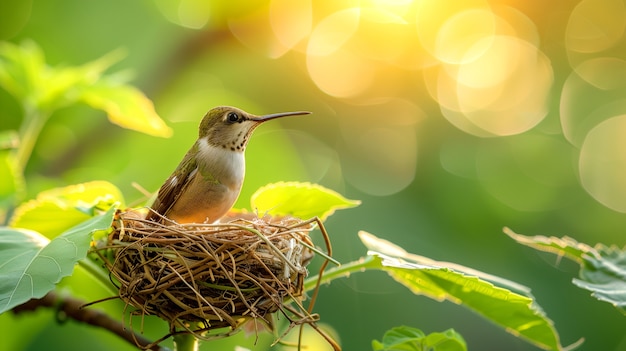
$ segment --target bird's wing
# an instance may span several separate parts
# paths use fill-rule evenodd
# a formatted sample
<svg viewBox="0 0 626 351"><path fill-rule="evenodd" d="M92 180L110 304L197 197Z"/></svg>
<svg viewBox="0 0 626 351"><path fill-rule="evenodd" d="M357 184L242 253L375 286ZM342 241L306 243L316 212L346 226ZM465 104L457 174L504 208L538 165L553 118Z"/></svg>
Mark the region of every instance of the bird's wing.
<svg viewBox="0 0 626 351"><path fill-rule="evenodd" d="M185 156L175 171L164 183L159 190L157 197L151 207L153 211L150 211L146 217L147 220L160 221L160 216L159 215L166 216L168 211L171 209L176 202L179 196L184 192L186 187L188 186L198 170L195 154L192 149Z"/></svg>

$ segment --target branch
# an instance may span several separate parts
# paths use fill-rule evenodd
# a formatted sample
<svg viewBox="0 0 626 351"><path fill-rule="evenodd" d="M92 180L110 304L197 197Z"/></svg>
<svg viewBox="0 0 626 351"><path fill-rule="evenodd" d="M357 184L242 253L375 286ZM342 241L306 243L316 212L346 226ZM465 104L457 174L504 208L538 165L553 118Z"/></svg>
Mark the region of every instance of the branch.
<svg viewBox="0 0 626 351"><path fill-rule="evenodd" d="M143 336L125 328L122 323L113 319L105 313L95 309L81 308L85 305L84 301L70 297L60 297L52 290L41 299L32 299L25 303L14 308L13 312L17 314L35 310L40 307L51 307L55 308L74 320L105 329L119 336L130 343L143 349L147 349L155 351L165 351L169 349L154 344L149 340Z"/></svg>

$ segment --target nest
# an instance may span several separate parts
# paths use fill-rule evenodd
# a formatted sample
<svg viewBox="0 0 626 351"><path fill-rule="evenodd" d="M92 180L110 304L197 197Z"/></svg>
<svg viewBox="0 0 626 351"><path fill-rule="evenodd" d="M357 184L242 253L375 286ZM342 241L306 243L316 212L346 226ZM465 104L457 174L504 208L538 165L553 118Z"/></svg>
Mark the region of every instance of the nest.
<svg viewBox="0 0 626 351"><path fill-rule="evenodd" d="M135 314L158 316L170 323L170 335L179 331L194 333L197 337L207 336L205 332L222 328L227 328L223 334L238 330L248 320L260 320L271 326L270 314L280 310L288 317L292 324L312 323L316 320L297 302L299 309L287 305L302 298L303 283L308 273L306 267L316 252L308 233L315 227L315 222L286 217L258 217L252 214L239 214L220 224L189 224L168 226L143 219L143 215L133 211L117 213L106 249L110 249L109 259L98 250L119 287L119 297L127 304L136 308ZM293 320L294 313L300 320Z"/></svg>

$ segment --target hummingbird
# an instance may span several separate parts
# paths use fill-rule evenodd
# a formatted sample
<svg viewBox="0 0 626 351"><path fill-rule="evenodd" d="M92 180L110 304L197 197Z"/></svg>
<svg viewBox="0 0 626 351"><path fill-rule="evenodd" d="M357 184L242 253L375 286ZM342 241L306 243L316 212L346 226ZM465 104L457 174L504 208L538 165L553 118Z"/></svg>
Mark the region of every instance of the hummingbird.
<svg viewBox="0 0 626 351"><path fill-rule="evenodd" d="M235 107L221 106L209 110L200 123L198 138L173 173L161 187L146 219L158 222L162 221L162 216L175 223L214 223L230 210L238 197L243 183L245 171L245 161L244 152L251 135L258 126L267 121L282 117L304 115L311 113L304 111L277 113L261 116L253 115Z"/></svg>

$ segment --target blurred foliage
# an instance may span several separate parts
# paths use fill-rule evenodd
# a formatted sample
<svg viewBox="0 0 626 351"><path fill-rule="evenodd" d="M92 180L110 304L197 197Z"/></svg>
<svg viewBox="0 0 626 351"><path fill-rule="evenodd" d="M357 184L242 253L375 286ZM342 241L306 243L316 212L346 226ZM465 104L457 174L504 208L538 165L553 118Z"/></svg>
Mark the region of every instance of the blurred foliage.
<svg viewBox="0 0 626 351"><path fill-rule="evenodd" d="M581 265L579 277L572 280L574 285L592 292L592 296L601 301L609 302L621 312L626 315L626 250L612 246L608 247L602 244L598 244L593 247L576 241L569 237L562 238L539 236L526 236L515 233L505 227L505 233L519 243L539 250L549 252L572 260Z"/></svg>
<svg viewBox="0 0 626 351"><path fill-rule="evenodd" d="M101 109L107 112L111 121L123 127L140 131L151 135L165 137L170 135L171 131L155 112L152 102L134 87L124 83L123 75L103 75L104 71L119 59L119 52L112 53L85 65L74 67L51 67L46 64L43 52L33 41L24 41L20 46L7 42L0 42L0 87L12 95L21 106L23 111L23 116L20 127L15 130L2 131L8 151L2 152L2 166L0 171L6 181L1 193L0 202L7 204L8 210L0 210L0 219L4 219L11 210L14 202L22 200L24 181L24 170L31 156L40 134L52 113L61 108L81 102L97 109Z"/></svg>
<svg viewBox="0 0 626 351"><path fill-rule="evenodd" d="M18 191L20 199L32 199L42 190L104 178L119 188L130 205L143 203L147 197L132 184L154 192L176 166L197 135L197 125L203 114L214 105L234 105L258 114L294 110L311 110L315 116L260 127L247 149L247 176L238 207L247 207L251 193L266 183L288 180L316 182L364 202L358 208L327 220L337 259L346 262L363 254L356 233L365 228L401 245L408 251L473 267L530 285L566 343L585 337L585 350L626 350L623 316L609 305L589 298L587 292L573 287L566 273L545 269L545 260L565 272L576 272L577 266L525 251L500 233L505 224L525 232L567 234L580 242L602 242L624 246L623 224L626 193L623 127L626 106L623 98L626 8L623 1L605 0L559 1L468 1L405 0L395 1L241 1L157 0L92 2L27 0L2 2L0 6L0 39L17 46L31 39L40 46L49 67L75 66L123 48L128 57L116 64L116 70L133 70L136 84L155 103L155 109L173 129L172 138L162 139L111 126L99 111L77 104L55 110L36 140L30 161L23 171L7 160L26 112L7 90L0 90L0 196ZM382 274L367 273L323 287L316 308L324 322L336 330L346 350L362 350L372 348L365 335L378 335L395 325L412 325L428 331L455 328L473 349L536 350L459 307L416 298ZM113 337L72 323L57 328L50 312L16 319L3 314L0 324L11 335L31 335L30 342L9 343L21 349L63 348L124 349ZM108 293L79 273L62 282L67 290L90 301L102 298ZM232 349L234 344L252 348L255 339L241 335L211 345L217 349ZM267 346L272 340L260 338L257 349Z"/></svg>
<svg viewBox="0 0 626 351"><path fill-rule="evenodd" d="M421 330L404 326L391 329L384 334L382 341L374 340L372 344L373 351L399 351L403 350L426 351L466 351L467 347L464 340L461 335L450 329L440 333L432 333L425 335Z"/></svg>

